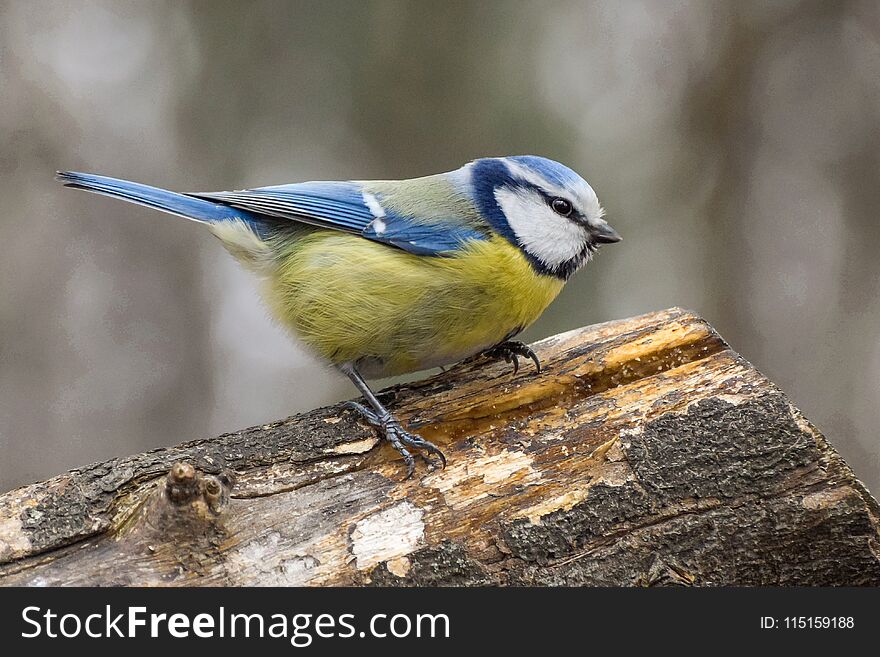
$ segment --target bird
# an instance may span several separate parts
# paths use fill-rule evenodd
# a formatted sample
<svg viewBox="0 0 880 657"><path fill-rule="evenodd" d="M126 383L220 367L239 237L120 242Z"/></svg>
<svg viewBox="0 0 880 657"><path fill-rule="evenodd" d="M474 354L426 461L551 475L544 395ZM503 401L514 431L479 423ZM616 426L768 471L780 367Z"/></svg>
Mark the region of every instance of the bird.
<svg viewBox="0 0 880 657"><path fill-rule="evenodd" d="M200 223L213 233L236 260L259 276L263 299L272 317L310 350L348 376L366 403L346 402L402 456L409 479L415 471L413 452L431 465L435 457L443 467L447 458L437 446L407 429L380 401L366 381L439 367L482 355L512 363L516 375L520 357L531 358L540 374L541 362L529 346L513 339L541 315L569 280L603 245L618 242L622 238L608 223L595 191L582 177L563 164L537 155L478 158L453 171L403 180L313 181L219 192L180 193L125 180L71 171L58 171L55 177L67 186L135 203Z"/></svg>

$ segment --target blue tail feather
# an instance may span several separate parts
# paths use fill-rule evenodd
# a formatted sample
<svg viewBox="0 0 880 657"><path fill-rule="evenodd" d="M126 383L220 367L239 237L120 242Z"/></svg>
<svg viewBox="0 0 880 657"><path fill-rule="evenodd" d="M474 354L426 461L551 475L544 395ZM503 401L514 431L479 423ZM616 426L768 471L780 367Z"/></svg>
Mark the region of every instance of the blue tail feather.
<svg viewBox="0 0 880 657"><path fill-rule="evenodd" d="M225 205L166 190L128 181L98 175L74 172L57 172L56 178L69 187L86 190L135 203L189 219L206 223L213 223L226 220L239 219L249 223L258 223L259 219L257 215Z"/></svg>

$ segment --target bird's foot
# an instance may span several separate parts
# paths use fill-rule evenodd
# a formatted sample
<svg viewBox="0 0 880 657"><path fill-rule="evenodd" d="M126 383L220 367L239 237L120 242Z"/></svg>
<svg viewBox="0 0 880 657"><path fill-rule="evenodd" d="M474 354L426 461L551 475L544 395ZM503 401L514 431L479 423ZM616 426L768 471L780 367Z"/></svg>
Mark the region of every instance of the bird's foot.
<svg viewBox="0 0 880 657"><path fill-rule="evenodd" d="M514 375L518 372L519 364L518 357L522 356L531 359L534 363L536 367L537 373L541 373L542 369L540 361L537 355L527 344L517 341L505 341L491 348L483 353L484 356L495 359L503 359L508 363L513 365L514 371Z"/></svg>
<svg viewBox="0 0 880 657"><path fill-rule="evenodd" d="M415 467L414 457L407 447L416 450L416 454L430 466L434 467L434 463L428 458L424 452L436 455L445 469L446 463L446 457L437 446L415 434L406 431L395 417L389 413L379 414L354 401L347 401L344 406L357 412L361 417L378 430L397 452L401 454L407 467L406 480L414 475Z"/></svg>

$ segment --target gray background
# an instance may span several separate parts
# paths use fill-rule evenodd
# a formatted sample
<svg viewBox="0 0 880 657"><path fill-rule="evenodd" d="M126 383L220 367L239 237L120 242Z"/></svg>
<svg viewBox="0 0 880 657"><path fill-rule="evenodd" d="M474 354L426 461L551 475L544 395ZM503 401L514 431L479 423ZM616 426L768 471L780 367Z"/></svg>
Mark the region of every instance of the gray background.
<svg viewBox="0 0 880 657"><path fill-rule="evenodd" d="M197 225L119 202L66 190L51 179L58 167L92 171L184 190L225 189L313 179L410 177L451 169L480 155L536 153L566 162L590 180L626 241L602 252L526 335L531 339L583 325L680 304L706 316L737 349L790 394L876 492L880 491L880 263L880 3L874 2L310 2L43 2L24 0L0 4L0 491L92 461L224 432L355 395L346 381L308 356L265 317L248 275Z"/></svg>

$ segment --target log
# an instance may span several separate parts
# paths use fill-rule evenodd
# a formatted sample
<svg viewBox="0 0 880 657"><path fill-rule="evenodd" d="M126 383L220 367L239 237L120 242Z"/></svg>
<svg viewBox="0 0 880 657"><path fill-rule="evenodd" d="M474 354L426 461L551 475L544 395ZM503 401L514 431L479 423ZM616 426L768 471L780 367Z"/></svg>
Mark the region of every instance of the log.
<svg viewBox="0 0 880 657"><path fill-rule="evenodd" d="M703 319L679 308L562 333L533 345L546 369L540 376L524 365L515 376L508 364L477 358L421 382L393 387L380 394L405 423L444 449L450 464L440 471L420 464L415 477L404 481L401 458L342 406L324 408L261 426L88 466L0 495L0 585L880 585L880 508L837 453L778 389L725 343Z"/></svg>

